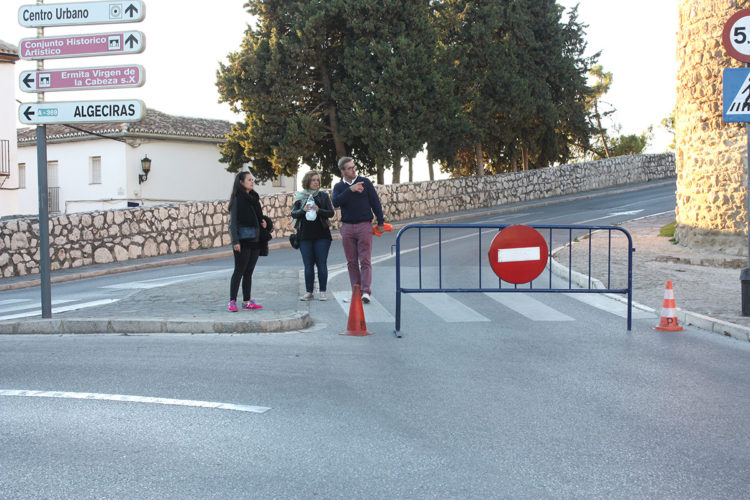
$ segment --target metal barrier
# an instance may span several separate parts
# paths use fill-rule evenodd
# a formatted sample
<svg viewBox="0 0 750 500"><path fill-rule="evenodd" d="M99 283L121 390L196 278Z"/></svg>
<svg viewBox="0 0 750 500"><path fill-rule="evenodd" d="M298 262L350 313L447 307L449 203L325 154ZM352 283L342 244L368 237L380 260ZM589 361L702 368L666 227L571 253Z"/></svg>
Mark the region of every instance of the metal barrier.
<svg viewBox="0 0 750 500"><path fill-rule="evenodd" d="M627 329L631 331L632 309L632 258L634 250L631 235L623 228L616 226L550 225L529 225L543 235L549 249L547 265L540 275L530 282L521 286L503 282L500 278L496 278L497 286L483 286L481 274L491 268L486 252L496 234L512 224L411 224L404 227L398 232L395 245L396 259L396 296L395 335L401 338L401 293L477 293L497 292L552 293L604 293L623 294L627 296ZM468 288L443 286L443 231L447 229L465 229L476 230L478 245L477 273L478 279L476 287ZM595 231L606 231L608 240L607 273L605 288L592 288L592 250L591 246L592 236ZM402 288L402 258L401 239L411 231L417 231L416 247L408 250L418 252L419 287ZM623 288L612 288L612 232L621 233L627 238L627 247L621 249L627 253L627 286ZM423 232L434 229L437 233L437 241L428 245L437 247L438 274L437 279L438 286L424 286L422 269L423 265ZM588 237L588 287L574 287L572 263L572 242L582 236ZM555 238L559 240L558 247L567 241L569 248L567 288L559 286L553 289L551 255ZM482 236L483 231L492 232L483 251ZM560 231L564 233L563 239L559 235Z"/></svg>

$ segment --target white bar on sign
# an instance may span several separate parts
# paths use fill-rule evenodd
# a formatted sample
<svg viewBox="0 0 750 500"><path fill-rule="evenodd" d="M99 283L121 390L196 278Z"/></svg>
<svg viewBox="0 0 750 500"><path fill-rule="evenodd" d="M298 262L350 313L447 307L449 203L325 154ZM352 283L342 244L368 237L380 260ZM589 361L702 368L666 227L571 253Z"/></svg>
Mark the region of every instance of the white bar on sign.
<svg viewBox="0 0 750 500"><path fill-rule="evenodd" d="M498 249L498 263L507 262L536 261L541 259L540 254L540 247L523 247L519 248Z"/></svg>

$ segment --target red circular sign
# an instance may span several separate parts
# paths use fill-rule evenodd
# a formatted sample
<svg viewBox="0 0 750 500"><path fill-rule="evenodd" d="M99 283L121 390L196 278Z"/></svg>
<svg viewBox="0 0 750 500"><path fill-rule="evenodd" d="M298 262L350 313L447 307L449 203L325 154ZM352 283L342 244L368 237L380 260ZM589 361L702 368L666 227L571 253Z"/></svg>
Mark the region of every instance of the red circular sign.
<svg viewBox="0 0 750 500"><path fill-rule="evenodd" d="M724 27L722 35L722 43L725 49L730 56L740 61L746 62L750 62L750 9L743 9L732 15L727 22Z"/></svg>
<svg viewBox="0 0 750 500"><path fill-rule="evenodd" d="M548 247L544 238L538 231L531 227L523 225L513 225L507 227L495 236L490 246L488 254L491 266L496 275L508 283L519 284L530 282L542 273L547 263L548 257Z"/></svg>

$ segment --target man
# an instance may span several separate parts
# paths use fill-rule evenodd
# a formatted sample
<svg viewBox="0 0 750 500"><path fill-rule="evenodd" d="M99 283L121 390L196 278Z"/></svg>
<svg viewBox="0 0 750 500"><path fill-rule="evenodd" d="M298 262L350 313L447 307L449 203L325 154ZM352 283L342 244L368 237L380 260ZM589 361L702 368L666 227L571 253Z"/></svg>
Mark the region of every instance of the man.
<svg viewBox="0 0 750 500"><path fill-rule="evenodd" d="M371 299L371 287L372 277L371 258L373 231L372 224L373 212L377 220L378 231L383 232L384 219L381 204L375 188L370 180L357 175L353 159L349 157L343 157L337 162L343 179L334 186L332 198L333 207L341 207L341 225L340 232L347 263L351 286L360 285L363 303L369 303Z"/></svg>

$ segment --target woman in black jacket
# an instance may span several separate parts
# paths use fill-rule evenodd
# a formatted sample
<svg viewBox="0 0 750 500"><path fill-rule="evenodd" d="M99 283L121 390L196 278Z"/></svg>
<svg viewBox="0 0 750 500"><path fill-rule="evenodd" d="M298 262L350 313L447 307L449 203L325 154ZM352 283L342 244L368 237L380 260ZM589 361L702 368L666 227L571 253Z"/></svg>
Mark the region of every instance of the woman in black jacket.
<svg viewBox="0 0 750 500"><path fill-rule="evenodd" d="M242 309L259 309L263 307L251 299L252 275L259 256L262 243L261 238L261 228L266 228L267 223L264 219L258 195L254 190L254 180L249 172L240 172L235 179L229 202L230 218L230 232L235 264L230 283L230 301L227 308L231 312L239 311L236 302L239 287L241 281L243 296Z"/></svg>
<svg viewBox="0 0 750 500"><path fill-rule="evenodd" d="M327 259L332 240L329 219L335 214L329 195L320 189L320 173L316 171L308 171L302 179L303 190L296 194L291 216L297 220L296 224L304 268L306 292L299 300L308 301L313 299L314 277L314 268L317 267L319 288L320 292L319 299L323 301L327 300L327 280L328 276Z"/></svg>

